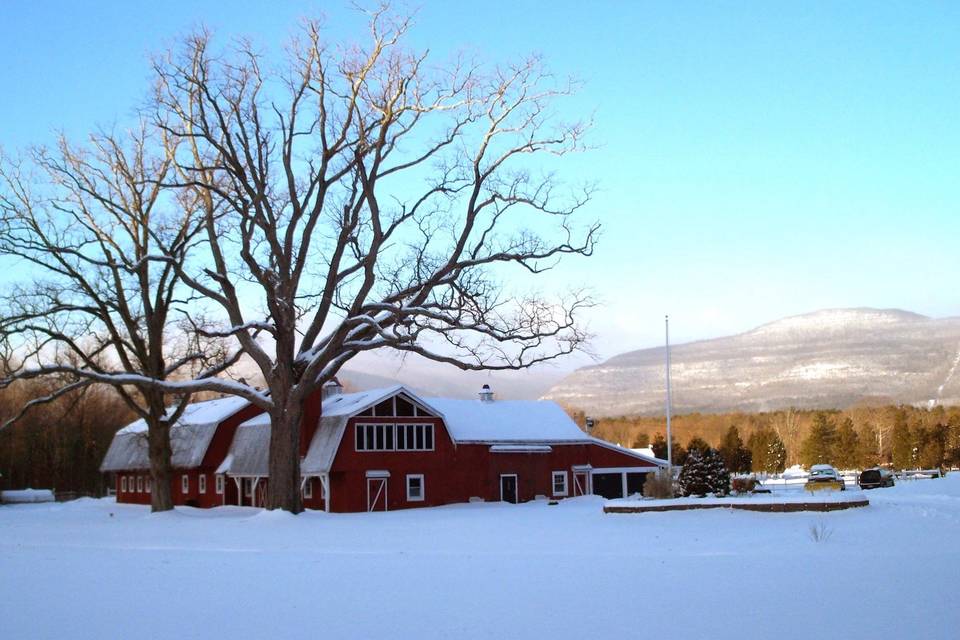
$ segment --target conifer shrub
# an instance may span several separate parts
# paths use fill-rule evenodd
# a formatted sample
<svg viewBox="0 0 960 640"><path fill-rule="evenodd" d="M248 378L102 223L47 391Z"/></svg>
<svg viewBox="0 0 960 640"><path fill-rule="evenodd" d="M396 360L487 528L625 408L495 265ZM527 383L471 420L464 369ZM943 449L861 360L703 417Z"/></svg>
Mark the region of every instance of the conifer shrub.
<svg viewBox="0 0 960 640"><path fill-rule="evenodd" d="M689 451L688 456L679 477L680 492L684 496L694 495L703 497L711 493L721 497L728 494L730 490L730 477L722 458L715 449L708 448L703 451L696 449Z"/></svg>

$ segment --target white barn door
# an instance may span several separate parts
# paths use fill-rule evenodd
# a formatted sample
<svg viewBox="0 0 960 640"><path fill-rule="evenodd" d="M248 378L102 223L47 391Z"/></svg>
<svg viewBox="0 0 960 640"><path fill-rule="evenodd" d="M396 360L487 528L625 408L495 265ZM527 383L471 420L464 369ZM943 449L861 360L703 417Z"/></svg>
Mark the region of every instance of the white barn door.
<svg viewBox="0 0 960 640"><path fill-rule="evenodd" d="M388 479L384 477L376 477L374 478L367 478L367 511L387 511L387 483Z"/></svg>

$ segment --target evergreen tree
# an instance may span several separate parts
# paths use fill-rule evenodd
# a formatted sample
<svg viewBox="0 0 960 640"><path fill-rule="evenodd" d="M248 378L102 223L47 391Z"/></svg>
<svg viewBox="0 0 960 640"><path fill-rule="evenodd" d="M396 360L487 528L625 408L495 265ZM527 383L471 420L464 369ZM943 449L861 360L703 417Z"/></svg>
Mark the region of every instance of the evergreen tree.
<svg viewBox="0 0 960 640"><path fill-rule="evenodd" d="M718 495L728 495L730 488L730 478L721 456L716 450L709 448L703 452L696 447L688 451L687 460L681 471L679 479L680 491L683 496L697 495L702 497L710 493Z"/></svg>
<svg viewBox="0 0 960 640"><path fill-rule="evenodd" d="M701 458L711 447L701 436L694 436L689 441L686 448L688 453L696 449L701 454Z"/></svg>
<svg viewBox="0 0 960 640"><path fill-rule="evenodd" d="M960 464L960 415L956 414L949 417L947 422L948 430L948 451L946 459L949 464L955 466Z"/></svg>
<svg viewBox="0 0 960 640"><path fill-rule="evenodd" d="M653 441L650 445L656 458L663 460L667 460L667 445L665 437L661 433L657 433ZM679 466L684 464L687 454L685 449L674 439L672 441L672 450L673 458L672 463Z"/></svg>
<svg viewBox="0 0 960 640"><path fill-rule="evenodd" d="M707 477L706 466L699 450L695 449L689 451L678 480L681 495L685 497L695 495L703 497L710 492L710 487L707 483Z"/></svg>
<svg viewBox="0 0 960 640"><path fill-rule="evenodd" d="M711 448L706 451L703 458L706 467L707 479L707 483L710 488L712 493L719 496L725 496L729 494L730 490L730 475L723 458L717 450Z"/></svg>
<svg viewBox="0 0 960 640"><path fill-rule="evenodd" d="M808 467L817 464L831 464L833 460L837 432L836 425L825 412L817 412L809 434L802 444L801 451L801 462Z"/></svg>
<svg viewBox="0 0 960 640"><path fill-rule="evenodd" d="M766 466L767 453L769 441L769 429L766 427L762 427L755 431L748 437L747 446L750 450L751 454L751 471L756 472L763 471Z"/></svg>
<svg viewBox="0 0 960 640"><path fill-rule="evenodd" d="M931 427L919 430L916 438L919 451L919 466L925 469L943 468L946 462L949 432L948 424L938 423Z"/></svg>
<svg viewBox="0 0 960 640"><path fill-rule="evenodd" d="M860 468L862 461L862 448L859 436L854 427L854 424L851 418L847 417L843 421L837 431L833 459L833 464L839 469L853 469Z"/></svg>
<svg viewBox="0 0 960 640"><path fill-rule="evenodd" d="M636 437L633 444L633 448L645 448L650 445L650 441L649 436L647 432L640 432Z"/></svg>
<svg viewBox="0 0 960 640"><path fill-rule="evenodd" d="M781 473L786 469L787 455L787 451L784 443L776 431L771 430L772 435L767 450L764 470L768 473Z"/></svg>
<svg viewBox="0 0 960 640"><path fill-rule="evenodd" d="M913 450L914 447L912 435L905 414L901 409L895 418L892 434L892 442L891 449L893 466L897 469L906 469L914 467Z"/></svg>
<svg viewBox="0 0 960 640"><path fill-rule="evenodd" d="M739 431L736 425L731 425L722 439L719 452L723 459L728 470L735 473L746 473L751 470L752 454L751 450L745 446L740 436Z"/></svg>

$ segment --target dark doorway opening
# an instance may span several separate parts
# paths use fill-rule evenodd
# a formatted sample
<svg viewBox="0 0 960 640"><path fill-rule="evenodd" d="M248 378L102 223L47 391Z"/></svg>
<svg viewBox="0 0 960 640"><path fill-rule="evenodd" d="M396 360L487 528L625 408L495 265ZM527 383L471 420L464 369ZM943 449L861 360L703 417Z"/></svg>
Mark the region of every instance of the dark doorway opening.
<svg viewBox="0 0 960 640"><path fill-rule="evenodd" d="M512 474L508 475L500 475L500 489L501 501L512 503L517 503L517 476Z"/></svg>
<svg viewBox="0 0 960 640"><path fill-rule="evenodd" d="M593 473L593 493L608 499L623 498L623 482L621 473Z"/></svg>

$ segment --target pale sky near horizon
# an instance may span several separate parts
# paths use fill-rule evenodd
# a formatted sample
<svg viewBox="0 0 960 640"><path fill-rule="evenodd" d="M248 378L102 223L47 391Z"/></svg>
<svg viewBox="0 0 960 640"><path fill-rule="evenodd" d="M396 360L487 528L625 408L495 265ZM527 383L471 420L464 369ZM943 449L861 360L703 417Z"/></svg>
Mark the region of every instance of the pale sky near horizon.
<svg viewBox="0 0 960 640"><path fill-rule="evenodd" d="M570 160L567 177L597 179L603 189L583 217L602 221L605 231L595 257L567 265L547 282L555 285L567 280L592 285L604 303L590 318L600 356L661 344L663 313L671 313L673 337L680 341L737 333L777 318L827 307L895 307L933 316L960 315L954 278L960 271L960 179L960 3L524 2L447 3L422 1L410 42L443 59L463 47L486 59L507 60L538 51L556 73L576 75L587 83L565 113L595 115L592 139L599 149ZM48 141L58 127L78 138L98 124L123 123L149 87L147 57L202 22L222 36L249 35L268 49L277 50L302 15L326 14L333 39L362 37L362 21L346 2L35 2L8 0L0 4L0 127L0 145L9 150Z"/></svg>

